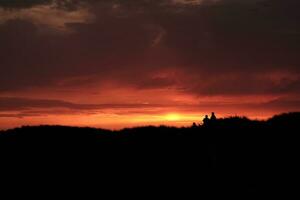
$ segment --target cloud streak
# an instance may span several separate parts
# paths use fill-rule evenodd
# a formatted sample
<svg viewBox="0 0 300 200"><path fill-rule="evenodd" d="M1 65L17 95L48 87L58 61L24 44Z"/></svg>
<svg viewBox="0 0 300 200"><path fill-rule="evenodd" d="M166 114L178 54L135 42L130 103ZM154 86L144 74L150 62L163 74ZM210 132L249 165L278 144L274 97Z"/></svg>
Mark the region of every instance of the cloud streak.
<svg viewBox="0 0 300 200"><path fill-rule="evenodd" d="M80 104L59 100L36 99L23 98L9 97L0 97L0 112L7 111L12 111L27 110L43 108L47 109L60 108L64 108L72 110L79 110L86 111L91 110L114 109L118 109L141 108L162 107L165 105L161 105L137 104Z"/></svg>
<svg viewBox="0 0 300 200"><path fill-rule="evenodd" d="M51 4L41 3L38 5L21 9L15 9L11 10L9 9L5 9L0 7L0 24L4 24L9 21L16 20L23 20L28 21L32 23L37 26L40 30L46 32L42 29L49 29L50 31L67 33L73 31L69 27L70 24L83 23L91 23L93 19L93 16L86 7L79 7L73 10L67 10L59 8L56 1Z"/></svg>

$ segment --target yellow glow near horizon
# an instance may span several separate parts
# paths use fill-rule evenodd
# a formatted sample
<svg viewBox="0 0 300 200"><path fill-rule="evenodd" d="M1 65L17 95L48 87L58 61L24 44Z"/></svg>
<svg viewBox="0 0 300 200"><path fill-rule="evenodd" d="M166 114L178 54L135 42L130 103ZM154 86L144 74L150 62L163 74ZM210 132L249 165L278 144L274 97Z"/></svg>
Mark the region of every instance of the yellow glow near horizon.
<svg viewBox="0 0 300 200"><path fill-rule="evenodd" d="M182 116L179 114L175 113L172 113L168 114L165 116L163 117L168 121L178 121L182 119Z"/></svg>
<svg viewBox="0 0 300 200"><path fill-rule="evenodd" d="M11 117L2 117L0 120L0 130L6 129L13 128L25 125L29 125L33 126L38 125L52 125L75 126L85 126L108 129L117 130L124 128L128 128L140 126L146 126L151 125L158 126L163 125L180 127L185 126L191 126L193 122L197 123L201 123L203 118L206 113L186 113L182 112L178 113L174 112L165 112L160 114L135 114L121 115L108 113L90 114L63 114L39 116ZM253 119L265 119L277 113L264 113L267 115L261 116L255 115L255 112L252 116L249 112L247 116ZM217 117L221 117L232 116L229 114L225 114L218 112Z"/></svg>

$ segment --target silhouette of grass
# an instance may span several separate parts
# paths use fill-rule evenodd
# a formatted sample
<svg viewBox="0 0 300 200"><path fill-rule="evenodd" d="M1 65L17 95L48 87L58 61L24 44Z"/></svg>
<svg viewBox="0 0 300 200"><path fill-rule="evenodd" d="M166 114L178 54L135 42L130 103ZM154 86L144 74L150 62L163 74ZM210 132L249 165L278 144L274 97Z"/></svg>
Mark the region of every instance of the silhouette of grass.
<svg viewBox="0 0 300 200"><path fill-rule="evenodd" d="M179 128L163 126L157 127L151 126L126 129L114 131L84 127L44 126L33 127L27 126L0 132L0 141L1 163L9 164L9 170L15 169L13 174L17 174L19 168L25 169L33 174L41 173L46 170L54 177L61 176L61 168L65 168L64 173L75 175L84 174L102 182L97 182L99 190L130 191L134 188L133 193L154 194L163 193L186 198L190 195L197 198L205 194L238 194L242 197L254 197L259 193L286 193L287 182L279 179L285 177L279 172L292 173L298 158L298 140L294 137L299 131L300 113L287 113L275 116L265 121L251 120L245 117L231 117L218 120L208 126L186 127ZM132 184L127 183L130 179Z"/></svg>

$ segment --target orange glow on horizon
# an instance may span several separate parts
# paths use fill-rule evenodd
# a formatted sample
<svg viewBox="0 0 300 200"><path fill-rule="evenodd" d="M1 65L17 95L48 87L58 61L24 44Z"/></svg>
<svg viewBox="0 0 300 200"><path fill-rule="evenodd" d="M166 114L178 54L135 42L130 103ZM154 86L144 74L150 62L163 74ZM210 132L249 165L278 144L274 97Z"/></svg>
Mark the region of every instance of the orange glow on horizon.
<svg viewBox="0 0 300 200"><path fill-rule="evenodd" d="M178 121L182 119L184 117L180 115L175 113L170 113L172 114L166 114L168 115L164 116L165 119L169 121Z"/></svg>
<svg viewBox="0 0 300 200"><path fill-rule="evenodd" d="M289 111L284 108L270 109L260 105L277 98L273 96L226 96L196 96L189 94L184 94L172 89L164 90L162 89L140 90L128 87L118 87L109 85L102 89L97 94L97 88L85 88L67 93L56 92L55 90L33 91L25 93L13 94L8 94L11 96L21 96L22 98L15 103L21 102L20 107L13 108L9 110L0 111L0 129L6 129L18 127L25 125L55 125L78 126L85 126L110 129L120 129L130 127L154 125L157 126L163 125L180 127L185 126L191 126L193 122L201 124L204 116L214 111L219 118L230 116L245 116L254 119L265 119L279 113ZM31 101L31 99L38 99L38 101ZM25 102L24 107L22 102Z"/></svg>
<svg viewBox="0 0 300 200"><path fill-rule="evenodd" d="M36 125L56 125L92 127L110 129L114 130L118 130L123 128L127 128L152 125L157 126L163 125L170 126L180 127L187 126L191 126L193 122L200 124L202 123L202 120L205 115L211 113L189 113L167 112L169 113L155 114L130 114L126 115L110 114L99 114L85 115L81 114L77 115L57 115L37 116L33 117L11 118L2 118L1 120L0 129L6 129L13 128L25 125L35 126ZM250 116L251 119L265 119L273 115L265 112L265 115L257 116ZM235 115L233 114L228 114L216 113L218 118Z"/></svg>

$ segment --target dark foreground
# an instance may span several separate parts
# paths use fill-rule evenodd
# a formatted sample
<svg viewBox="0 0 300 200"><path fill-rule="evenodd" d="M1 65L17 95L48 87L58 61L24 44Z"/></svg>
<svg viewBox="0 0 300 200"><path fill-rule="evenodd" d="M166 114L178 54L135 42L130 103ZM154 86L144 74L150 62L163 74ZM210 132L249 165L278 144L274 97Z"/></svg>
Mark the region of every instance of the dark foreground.
<svg viewBox="0 0 300 200"><path fill-rule="evenodd" d="M165 198L178 197L184 199L196 198L206 195L211 197L218 196L258 197L258 194L270 195L285 194L290 194L298 189L292 178L296 179L294 172L299 159L298 150L298 140L295 136L299 134L300 113L292 113L278 116L264 122L252 121L241 118L222 119L207 127L181 128L159 127L147 127L121 130L117 132L88 128L78 128L54 126L25 127L0 133L1 173L1 181L5 183L6 187L15 188L29 187L33 193L40 192L46 196L50 195L60 190L69 194L83 193L85 197L90 194L129 197L136 197L143 199L147 197L156 198Z"/></svg>

